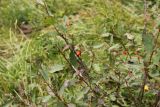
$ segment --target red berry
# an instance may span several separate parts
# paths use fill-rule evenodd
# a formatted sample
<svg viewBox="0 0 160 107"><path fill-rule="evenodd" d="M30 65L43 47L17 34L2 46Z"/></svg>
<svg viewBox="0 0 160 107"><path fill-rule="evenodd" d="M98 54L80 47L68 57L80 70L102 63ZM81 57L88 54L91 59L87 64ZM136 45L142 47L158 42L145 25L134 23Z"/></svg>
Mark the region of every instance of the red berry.
<svg viewBox="0 0 160 107"><path fill-rule="evenodd" d="M79 58L81 56L81 52L82 51L78 50L77 49L76 54Z"/></svg>
<svg viewBox="0 0 160 107"><path fill-rule="evenodd" d="M123 55L127 55L127 51L123 51Z"/></svg>

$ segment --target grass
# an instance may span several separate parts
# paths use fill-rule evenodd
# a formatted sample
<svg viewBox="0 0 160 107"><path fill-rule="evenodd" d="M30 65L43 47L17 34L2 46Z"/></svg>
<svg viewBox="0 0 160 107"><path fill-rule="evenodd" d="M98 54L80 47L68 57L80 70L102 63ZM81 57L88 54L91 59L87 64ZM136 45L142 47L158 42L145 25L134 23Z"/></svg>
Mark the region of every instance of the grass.
<svg viewBox="0 0 160 107"><path fill-rule="evenodd" d="M118 107L122 106L127 107L135 107L137 102L146 107L152 106L156 98L155 94L159 89L158 85L159 81L157 79L159 75L159 70L156 71L155 79L148 80L147 85L148 83L151 88L152 89L145 93L142 103L137 100L143 79L143 74L141 69L143 66L142 62L144 57L142 38L141 36L144 24L143 9L142 10L143 2L141 1L126 1L122 0L118 1L114 0L111 1L107 0L46 0L36 0L41 2L21 0L8 0L0 2L0 17L0 39L1 37L0 46L0 105L6 107L27 106L36 107L34 106L61 107L65 106L90 107L94 107L109 106ZM81 50L81 59L90 70L89 75L91 77L91 81L89 81L89 85L85 84L82 78L79 78L70 65L66 60L67 58L73 66L72 59L74 59L69 50L61 53L59 49L63 50L66 45L65 41L59 36L54 27L58 28L59 32L65 35L69 43ZM23 22L27 22L32 28L32 33L26 35L20 30L20 26ZM138 63L137 56L133 53L140 48L141 60L140 58L140 63L133 64L128 64L129 60L133 60ZM135 39L134 44L124 36L127 33L134 35ZM150 32L153 27L152 22L155 20L150 20L148 28ZM132 58L129 59L129 56L123 54L124 51L128 51ZM150 85L155 83L156 87ZM132 74L128 74L131 70ZM48 12L51 17L46 13ZM62 56L65 55L66 59ZM151 11L150 14L154 14Z"/></svg>

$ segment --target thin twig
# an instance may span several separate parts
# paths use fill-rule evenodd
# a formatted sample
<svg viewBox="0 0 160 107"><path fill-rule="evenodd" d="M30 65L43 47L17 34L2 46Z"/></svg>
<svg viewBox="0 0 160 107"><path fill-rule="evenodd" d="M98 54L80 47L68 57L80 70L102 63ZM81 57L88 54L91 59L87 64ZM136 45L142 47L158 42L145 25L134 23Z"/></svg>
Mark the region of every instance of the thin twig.
<svg viewBox="0 0 160 107"><path fill-rule="evenodd" d="M82 67L85 69L85 73L89 73L87 72L88 70L87 66L83 63L81 58L78 57L73 46L73 45L70 44L64 34L61 33L55 26L56 25L52 25L54 26L54 28L58 34L65 42L69 47L70 51L73 51L75 56L76 56L77 60L77 61L81 66ZM95 92L90 83L89 81L89 83L84 79L86 78L82 77L79 73L78 75L85 84L89 87L90 87L90 89L93 93L97 94L97 92ZM58 48L60 52L64 58L74 71L77 72L77 70L70 62L65 56L65 54ZM45 6L44 7L49 17L54 17L52 16L51 16L49 12L48 7L46 4L46 1L44 0L44 4ZM90 78L91 77L88 77L88 81Z"/></svg>
<svg viewBox="0 0 160 107"><path fill-rule="evenodd" d="M78 63L80 63L80 64L84 69L85 67L86 72L88 70L86 65L82 62L81 58L80 58L77 56L73 46L70 45L67 39L64 34L61 33L55 26L56 25L52 25L54 26L54 28L61 38L65 41L68 46L69 44L69 49L74 52L75 55L77 59ZM44 4L44 7L49 17L54 17L49 14L49 12L48 7L45 0L43 0Z"/></svg>
<svg viewBox="0 0 160 107"><path fill-rule="evenodd" d="M75 72L77 72L77 70L70 62L66 57L65 55L58 46L57 47L59 51L66 61ZM79 74L78 73L78 77L81 78L82 81L89 87L90 87L90 90L94 93L96 93L91 86L84 78L85 77L83 77Z"/></svg>
<svg viewBox="0 0 160 107"><path fill-rule="evenodd" d="M143 61L144 67L144 76L143 81L140 92L139 91L138 101L139 99L139 104L142 104L142 102L144 94L144 88L147 81L148 73L149 69L148 68L149 64L147 60L147 62L145 61ZM148 1L144 0L144 29L142 35L142 39L143 39L145 35L146 37L147 31L147 2Z"/></svg>
<svg viewBox="0 0 160 107"><path fill-rule="evenodd" d="M46 10L48 16L51 16L49 12L48 5L47 7L46 0L43 0L45 10Z"/></svg>
<svg viewBox="0 0 160 107"><path fill-rule="evenodd" d="M130 91L130 87L128 85L126 80L125 80L127 87L125 88L127 88L129 92L128 91L129 96L133 99L135 107L138 107L136 98L133 96L132 91L131 89Z"/></svg>
<svg viewBox="0 0 160 107"><path fill-rule="evenodd" d="M81 68L82 66L85 70L87 74L88 69L86 65L83 63L81 58L77 56L77 54L76 53L73 45L69 43L66 37L66 35L62 34L54 25L54 28L59 35L65 42L69 47L70 51L73 51L75 56L76 56L76 58L77 62L81 65Z"/></svg>
<svg viewBox="0 0 160 107"><path fill-rule="evenodd" d="M50 85L46 80L40 71L41 76L42 76L44 81L47 85L49 88L54 94L58 99L59 101L63 102L63 104L67 107L68 107L68 103L61 97L60 97L52 84L51 85L53 86L50 86ZM40 67L42 71L42 67L40 65ZM52 89L52 87L53 87L53 88Z"/></svg>

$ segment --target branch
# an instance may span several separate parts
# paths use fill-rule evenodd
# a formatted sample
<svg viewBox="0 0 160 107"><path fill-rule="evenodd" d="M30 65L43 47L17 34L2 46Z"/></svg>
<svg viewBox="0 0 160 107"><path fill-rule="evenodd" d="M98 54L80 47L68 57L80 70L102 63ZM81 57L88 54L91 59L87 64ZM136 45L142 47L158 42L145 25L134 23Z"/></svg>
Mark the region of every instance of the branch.
<svg viewBox="0 0 160 107"><path fill-rule="evenodd" d="M143 81L140 92L139 91L139 95L138 99L140 104L142 104L142 102L144 94L144 87L145 87L148 76L148 74L149 68L148 70L149 63L145 61L143 61L144 67L144 76ZM144 30L143 28L142 39L145 35L146 37L147 31L147 2L148 1L144 0Z"/></svg>
<svg viewBox="0 0 160 107"><path fill-rule="evenodd" d="M63 104L67 107L68 107L68 103L61 97L59 95L53 85L51 83L51 87L50 85L46 80L40 71L41 76L42 76L44 81L47 85L51 91L52 91L59 101L63 102ZM39 66L41 70L43 69L40 64ZM53 88L52 89L52 87L53 87Z"/></svg>
<svg viewBox="0 0 160 107"><path fill-rule="evenodd" d="M73 70L76 72L78 72L78 71L70 62L66 57L65 55L57 45L57 47L58 49L61 54L66 61L72 69ZM86 81L84 77L79 74L78 75L78 76L90 89L93 93L96 93L89 83Z"/></svg>

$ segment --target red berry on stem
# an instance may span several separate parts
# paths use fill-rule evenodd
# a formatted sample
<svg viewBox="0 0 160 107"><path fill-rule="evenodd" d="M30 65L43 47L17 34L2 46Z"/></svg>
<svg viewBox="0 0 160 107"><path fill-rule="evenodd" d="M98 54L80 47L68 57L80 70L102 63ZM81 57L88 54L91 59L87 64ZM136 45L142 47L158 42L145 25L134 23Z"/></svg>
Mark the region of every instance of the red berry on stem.
<svg viewBox="0 0 160 107"><path fill-rule="evenodd" d="M82 51L78 50L77 49L76 54L79 58L81 56L81 52Z"/></svg>
<svg viewBox="0 0 160 107"><path fill-rule="evenodd" d="M123 55L127 55L128 54L127 51L123 51Z"/></svg>

